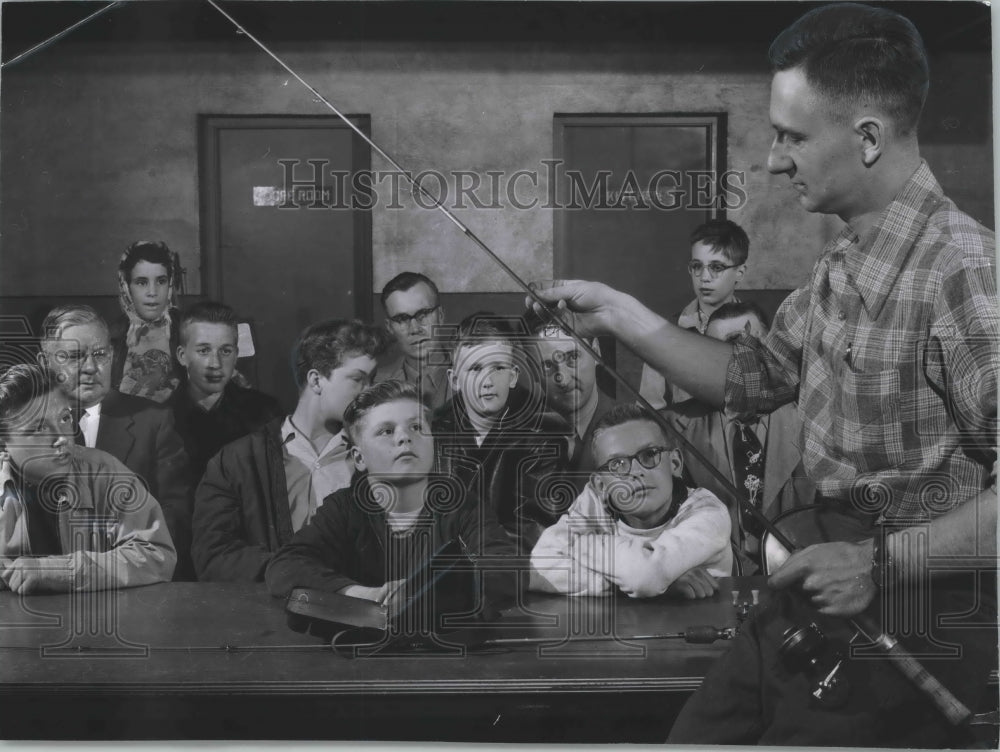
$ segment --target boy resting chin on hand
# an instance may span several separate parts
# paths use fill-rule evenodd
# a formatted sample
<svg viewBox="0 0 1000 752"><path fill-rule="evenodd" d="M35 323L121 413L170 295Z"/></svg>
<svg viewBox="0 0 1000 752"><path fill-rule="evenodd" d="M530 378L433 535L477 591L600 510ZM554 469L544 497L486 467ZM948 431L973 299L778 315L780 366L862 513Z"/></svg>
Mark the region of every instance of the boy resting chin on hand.
<svg viewBox="0 0 1000 752"><path fill-rule="evenodd" d="M723 503L705 488L688 492L679 478L683 462L678 451L659 426L638 404L618 405L597 424L593 436L593 450L598 469L568 512L554 525L543 532L531 555L531 589L575 595L594 595L610 591L613 585L632 597L652 597L668 592L690 598L710 596L717 589L716 576L729 576L732 566L730 514Z"/></svg>

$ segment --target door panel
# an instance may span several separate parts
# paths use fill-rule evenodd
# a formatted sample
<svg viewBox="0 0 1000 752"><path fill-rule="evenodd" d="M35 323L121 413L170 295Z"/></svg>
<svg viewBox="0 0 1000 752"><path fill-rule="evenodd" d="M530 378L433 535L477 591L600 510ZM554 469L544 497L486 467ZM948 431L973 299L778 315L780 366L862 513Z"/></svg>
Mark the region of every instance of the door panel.
<svg viewBox="0 0 1000 752"><path fill-rule="evenodd" d="M243 319L253 320L257 387L278 397L288 410L294 406L296 395L289 354L302 328L326 318L370 318L371 241L369 211L352 207L351 180L334 177L369 168L370 161L366 144L338 120L325 118L247 118L208 118L203 125L203 167L207 226L205 292L232 306Z"/></svg>

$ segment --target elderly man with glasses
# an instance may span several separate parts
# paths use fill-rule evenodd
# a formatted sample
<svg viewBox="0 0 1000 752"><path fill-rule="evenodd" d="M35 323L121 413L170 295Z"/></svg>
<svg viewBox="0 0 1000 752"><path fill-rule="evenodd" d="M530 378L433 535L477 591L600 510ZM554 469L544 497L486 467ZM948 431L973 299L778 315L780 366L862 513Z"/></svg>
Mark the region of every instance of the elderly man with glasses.
<svg viewBox="0 0 1000 752"><path fill-rule="evenodd" d="M104 451L113 456L144 481L150 493L159 501L178 555L174 580L194 579L189 553L191 535L192 483L188 456L175 429L171 411L151 401L111 389L111 366L113 354L107 323L92 307L84 305L66 305L52 309L43 321L39 362L55 374L61 391L69 400L74 415L75 443Z"/></svg>

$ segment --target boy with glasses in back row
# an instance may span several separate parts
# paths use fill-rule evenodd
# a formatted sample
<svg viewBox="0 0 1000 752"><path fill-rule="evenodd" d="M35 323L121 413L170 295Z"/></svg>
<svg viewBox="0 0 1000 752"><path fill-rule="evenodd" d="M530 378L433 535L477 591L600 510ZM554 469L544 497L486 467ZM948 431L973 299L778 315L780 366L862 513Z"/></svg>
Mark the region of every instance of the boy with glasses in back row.
<svg viewBox="0 0 1000 752"><path fill-rule="evenodd" d="M568 512L553 526L543 532L531 555L531 589L575 595L598 595L617 587L631 597L654 597L666 592L688 598L708 597L718 589L715 577L731 574L730 517L725 505L709 490L686 488L681 480L682 460L674 442L639 404L623 404L615 407L596 424L592 440L597 471Z"/></svg>
<svg viewBox="0 0 1000 752"><path fill-rule="evenodd" d="M740 302L734 292L744 275L749 252L749 239L745 231L731 220L709 220L695 229L690 236L691 256L687 268L691 278L695 297L677 316L676 325L705 334L711 315L723 305ZM670 406L690 397L688 393L667 382L658 371L644 363L640 381L640 394L655 410Z"/></svg>

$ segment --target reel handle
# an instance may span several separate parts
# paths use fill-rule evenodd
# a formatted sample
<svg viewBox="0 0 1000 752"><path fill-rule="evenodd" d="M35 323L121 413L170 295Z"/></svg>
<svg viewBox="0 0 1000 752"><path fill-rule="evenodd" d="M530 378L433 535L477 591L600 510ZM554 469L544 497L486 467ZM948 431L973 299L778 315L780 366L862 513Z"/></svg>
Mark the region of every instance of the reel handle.
<svg viewBox="0 0 1000 752"><path fill-rule="evenodd" d="M888 634L867 617L860 615L851 620L853 625L879 646L891 660L893 665L930 699L945 716L952 725L958 726L970 720L973 714L950 690L924 668L917 659L907 652L894 637Z"/></svg>

